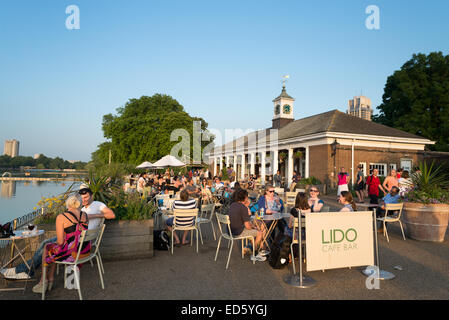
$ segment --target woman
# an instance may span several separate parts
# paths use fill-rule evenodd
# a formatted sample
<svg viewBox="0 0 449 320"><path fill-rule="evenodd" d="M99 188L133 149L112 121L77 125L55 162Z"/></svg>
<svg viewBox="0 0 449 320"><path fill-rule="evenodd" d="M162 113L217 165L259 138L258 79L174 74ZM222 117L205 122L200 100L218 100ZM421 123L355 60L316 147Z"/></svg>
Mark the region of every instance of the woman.
<svg viewBox="0 0 449 320"><path fill-rule="evenodd" d="M274 193L275 189L272 185L267 185L265 194L259 198L258 202L258 206L259 210L263 208L266 215L269 215L284 212L284 206L282 200ZM278 221L276 226L279 231L284 232L285 224L282 219ZM265 221L266 225L268 229L274 221ZM274 239L274 235L272 232L270 236L273 241Z"/></svg>
<svg viewBox="0 0 449 320"><path fill-rule="evenodd" d="M298 217L300 212L301 214L305 213L309 213L313 211L312 210L309 204L309 199L308 199L306 194L302 192L299 192L296 197L294 209L293 207L290 212L290 216L288 224L285 228L284 233L285 234L293 238L293 225L294 219Z"/></svg>
<svg viewBox="0 0 449 320"><path fill-rule="evenodd" d="M323 206L324 206L324 202L320 199L318 198L319 194L319 190L317 186L311 186L309 189L309 196L308 203L310 207L312 212L320 212Z"/></svg>
<svg viewBox="0 0 449 320"><path fill-rule="evenodd" d="M212 194L210 189L207 183L207 179L205 178L204 177L201 181L200 187L201 191L200 190L202 203L208 203L210 202L212 198Z"/></svg>
<svg viewBox="0 0 449 320"><path fill-rule="evenodd" d="M42 293L43 290L51 290L54 281L55 261L73 261L78 253L79 239L82 231L88 229L88 217L86 213L80 210L81 206L81 199L77 196L70 196L66 201L66 205L67 211L57 216L56 221L56 231L57 239L55 243L46 244L42 257L42 264L48 268L47 282L43 283L42 275L39 283L33 287L33 292L38 293ZM80 257L87 256L90 252L91 245L89 241L81 247Z"/></svg>
<svg viewBox="0 0 449 320"><path fill-rule="evenodd" d="M195 199L190 199L189 201L189 194L187 190L183 189L180 193L180 200L174 200L172 209L194 209L197 207ZM166 223L168 231L172 231L174 217L170 217L172 218L167 219ZM182 245L186 245L190 243L188 242L187 241L187 236L189 232L189 230L185 230L183 235L182 244ZM175 240L174 245L178 245L181 243L179 238L175 231L174 236Z"/></svg>
<svg viewBox="0 0 449 320"><path fill-rule="evenodd" d="M339 202L344 206L340 211L341 212L352 212L357 211L356 205L353 199L352 194L348 191L342 191L339 198Z"/></svg>
<svg viewBox="0 0 449 320"><path fill-rule="evenodd" d="M399 184L397 176L396 171L395 169L392 169L389 174L390 175L386 177L383 184L382 185L387 191L388 194L393 186L399 187Z"/></svg>
<svg viewBox="0 0 449 320"><path fill-rule="evenodd" d="M356 185L355 189L359 204L360 203L364 203L364 177L362 169L363 169L363 166L359 165L361 166L358 166L358 169L356 181Z"/></svg>

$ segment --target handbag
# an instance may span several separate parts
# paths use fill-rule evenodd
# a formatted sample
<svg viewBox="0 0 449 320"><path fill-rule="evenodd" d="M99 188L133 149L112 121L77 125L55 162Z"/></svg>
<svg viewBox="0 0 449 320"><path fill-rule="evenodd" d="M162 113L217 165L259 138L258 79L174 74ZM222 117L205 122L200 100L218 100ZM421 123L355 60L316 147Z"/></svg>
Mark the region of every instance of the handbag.
<svg viewBox="0 0 449 320"><path fill-rule="evenodd" d="M9 222L3 225L0 225L0 238L8 238L12 236L15 236L14 232L13 234L12 226L11 222Z"/></svg>

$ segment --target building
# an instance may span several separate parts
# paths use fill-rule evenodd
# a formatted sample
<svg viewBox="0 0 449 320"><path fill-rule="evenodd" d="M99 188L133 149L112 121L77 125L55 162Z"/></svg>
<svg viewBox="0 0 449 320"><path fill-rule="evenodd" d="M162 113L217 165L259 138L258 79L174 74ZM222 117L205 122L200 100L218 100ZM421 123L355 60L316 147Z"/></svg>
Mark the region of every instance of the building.
<svg viewBox="0 0 449 320"><path fill-rule="evenodd" d="M400 167L411 170L423 156L426 145L436 143L427 139L399 130L335 110L296 120L293 119L294 107L294 99L287 94L284 85L281 95L273 100L274 106L274 111L271 128L253 132L224 145L214 148L208 156L211 163L211 171L217 176L224 166L234 168L239 179L243 179L247 174L257 174L263 183L272 180L272 176L279 170L286 184L291 185L293 171L299 172L304 179L313 176L329 186L335 186L337 175L341 167L345 167L353 182L356 176L358 165L363 166L363 170L366 176L376 167L382 176L387 175L390 169L396 169Z"/></svg>
<svg viewBox="0 0 449 320"><path fill-rule="evenodd" d="M371 119L373 112L371 106L372 106L371 101L370 99L364 96L357 96L350 100L349 99L347 114L371 121Z"/></svg>
<svg viewBox="0 0 449 320"><path fill-rule="evenodd" d="M18 141L14 139L12 140L6 140L4 146L4 155L8 155L12 157L14 157L18 156L19 152L19 141Z"/></svg>
<svg viewBox="0 0 449 320"><path fill-rule="evenodd" d="M36 159L34 160L39 159L39 157L43 154L38 153L36 154L34 154L33 159Z"/></svg>

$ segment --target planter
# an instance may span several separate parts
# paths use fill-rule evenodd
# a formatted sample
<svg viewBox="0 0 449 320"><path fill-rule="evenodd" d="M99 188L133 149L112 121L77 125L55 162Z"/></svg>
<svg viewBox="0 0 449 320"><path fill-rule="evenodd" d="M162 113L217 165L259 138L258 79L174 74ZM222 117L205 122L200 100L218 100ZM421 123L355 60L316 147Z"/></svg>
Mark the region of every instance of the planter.
<svg viewBox="0 0 449 320"><path fill-rule="evenodd" d="M428 205L417 203L404 203L402 214L402 220L406 227L406 232L407 236L415 240L439 242L443 242L444 240L449 218L449 205L445 204L428 204Z"/></svg>
<svg viewBox="0 0 449 320"><path fill-rule="evenodd" d="M103 260L122 260L146 258L153 257L153 230L154 222L152 218L148 220L134 221L126 221L106 220L106 226L100 248L101 255Z"/></svg>

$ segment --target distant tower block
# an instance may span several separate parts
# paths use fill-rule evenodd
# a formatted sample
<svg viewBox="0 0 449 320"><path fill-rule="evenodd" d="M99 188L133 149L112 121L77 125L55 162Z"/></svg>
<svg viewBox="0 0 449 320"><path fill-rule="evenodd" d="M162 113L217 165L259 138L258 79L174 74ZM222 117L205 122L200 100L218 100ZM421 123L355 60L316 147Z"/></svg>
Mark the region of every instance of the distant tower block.
<svg viewBox="0 0 449 320"><path fill-rule="evenodd" d="M14 139L12 140L6 140L4 146L4 155L9 155L10 157L14 157L18 156L19 152L19 141L18 141Z"/></svg>
<svg viewBox="0 0 449 320"><path fill-rule="evenodd" d="M373 112L371 106L371 100L368 98L364 96L356 96L351 100L349 100L347 114L371 121L371 119Z"/></svg>

